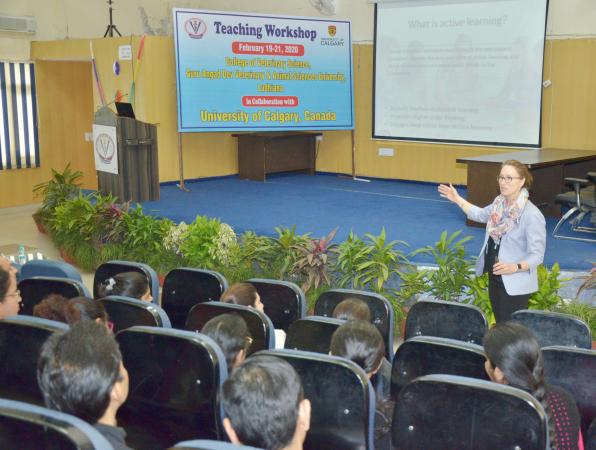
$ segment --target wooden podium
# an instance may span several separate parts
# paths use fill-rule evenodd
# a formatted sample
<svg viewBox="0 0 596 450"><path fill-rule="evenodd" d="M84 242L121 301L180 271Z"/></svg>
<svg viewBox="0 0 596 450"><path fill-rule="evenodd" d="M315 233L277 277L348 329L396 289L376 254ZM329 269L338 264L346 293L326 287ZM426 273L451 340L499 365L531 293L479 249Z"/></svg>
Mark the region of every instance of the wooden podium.
<svg viewBox="0 0 596 450"><path fill-rule="evenodd" d="M316 138L323 133L299 132L270 132L268 133L257 133L233 134L238 140L238 165L240 178L258 181L265 181L267 174L294 171L302 171L314 176L315 170L315 160Z"/></svg>
<svg viewBox="0 0 596 450"><path fill-rule="evenodd" d="M132 201L137 202L152 200L159 200L160 194L159 183L157 143L157 126L126 117L120 117L107 107L103 107L95 113L94 125L116 126L116 132L118 155L118 174L114 174L97 170L99 192L103 194L111 194L117 197L120 202Z"/></svg>

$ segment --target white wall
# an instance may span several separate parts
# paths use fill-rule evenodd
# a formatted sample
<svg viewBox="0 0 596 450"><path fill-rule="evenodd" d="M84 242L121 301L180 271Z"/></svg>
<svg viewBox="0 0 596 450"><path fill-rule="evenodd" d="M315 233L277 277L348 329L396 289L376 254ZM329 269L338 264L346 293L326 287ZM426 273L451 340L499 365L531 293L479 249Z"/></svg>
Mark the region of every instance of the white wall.
<svg viewBox="0 0 596 450"><path fill-rule="evenodd" d="M56 40L78 38L102 37L109 19L106 0L0 0L0 14L35 16L37 23L37 31L34 35L0 32L0 60L27 60L29 56L29 44L31 40ZM131 0L115 0L114 9L114 22L123 35L138 35L145 33L163 35L171 33L171 9L175 7L252 12L306 16L322 16L307 0ZM566 38L596 36L596 0L550 0L550 10L547 31L550 38ZM374 27L374 7L365 0L335 0L336 8L335 18L352 20L353 40L357 42L372 42Z"/></svg>

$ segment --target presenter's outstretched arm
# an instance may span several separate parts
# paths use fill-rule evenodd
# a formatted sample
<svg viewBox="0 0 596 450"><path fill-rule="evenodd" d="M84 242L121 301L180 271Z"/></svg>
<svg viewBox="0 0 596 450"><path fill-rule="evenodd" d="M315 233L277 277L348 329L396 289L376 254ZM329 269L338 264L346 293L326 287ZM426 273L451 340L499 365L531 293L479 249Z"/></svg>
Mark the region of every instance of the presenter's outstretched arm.
<svg viewBox="0 0 596 450"><path fill-rule="evenodd" d="M456 189L450 184L448 185L440 184L438 187L438 191L441 197L445 198L452 202L456 204L467 214L470 208L475 206L469 202L459 195Z"/></svg>

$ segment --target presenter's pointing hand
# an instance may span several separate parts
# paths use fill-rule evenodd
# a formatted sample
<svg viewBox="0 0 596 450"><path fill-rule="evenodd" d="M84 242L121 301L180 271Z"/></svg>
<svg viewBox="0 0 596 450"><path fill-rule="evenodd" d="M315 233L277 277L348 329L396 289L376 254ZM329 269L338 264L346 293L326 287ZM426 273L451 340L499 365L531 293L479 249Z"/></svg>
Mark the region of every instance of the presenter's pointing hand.
<svg viewBox="0 0 596 450"><path fill-rule="evenodd" d="M457 191L452 185L451 182L448 186L441 183L438 187L438 191L441 197L448 199L448 200L457 204L460 197Z"/></svg>

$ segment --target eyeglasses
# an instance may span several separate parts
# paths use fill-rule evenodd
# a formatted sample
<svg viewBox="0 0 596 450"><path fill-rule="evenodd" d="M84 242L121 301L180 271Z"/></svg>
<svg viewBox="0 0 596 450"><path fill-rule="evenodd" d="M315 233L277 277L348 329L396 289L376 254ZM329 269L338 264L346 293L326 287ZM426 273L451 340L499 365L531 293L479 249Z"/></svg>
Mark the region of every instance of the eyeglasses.
<svg viewBox="0 0 596 450"><path fill-rule="evenodd" d="M511 183L513 179L521 179L524 177L520 177L502 176L497 176L496 178L498 182L503 182L507 184Z"/></svg>
<svg viewBox="0 0 596 450"><path fill-rule="evenodd" d="M20 290L17 289L16 291L10 294L6 294L5 297L13 297L20 296Z"/></svg>

